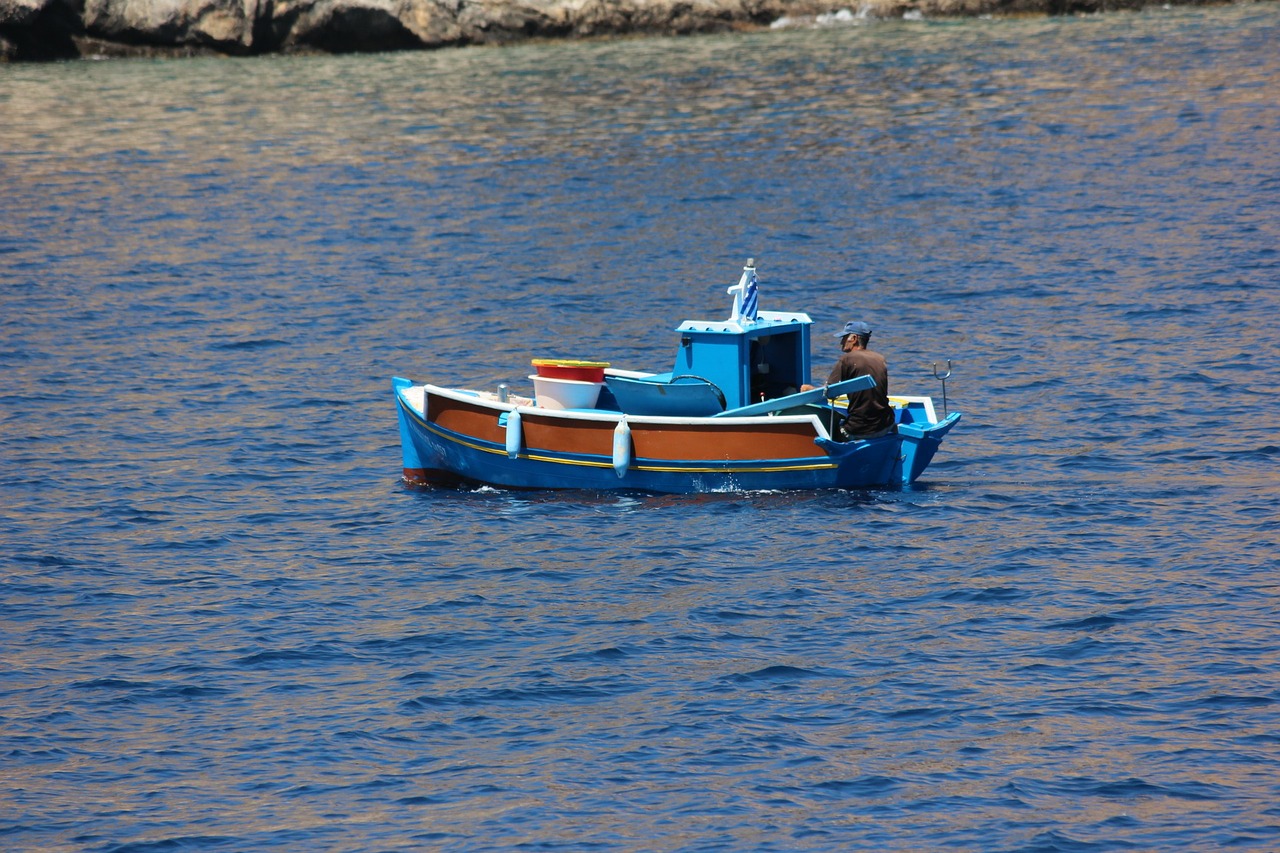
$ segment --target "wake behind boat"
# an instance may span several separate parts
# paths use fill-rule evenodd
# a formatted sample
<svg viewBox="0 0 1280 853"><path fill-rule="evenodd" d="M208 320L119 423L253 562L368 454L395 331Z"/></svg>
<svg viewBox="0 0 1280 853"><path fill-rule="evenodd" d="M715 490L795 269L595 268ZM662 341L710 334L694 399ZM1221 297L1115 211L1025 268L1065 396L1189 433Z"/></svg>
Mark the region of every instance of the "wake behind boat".
<svg viewBox="0 0 1280 853"><path fill-rule="evenodd" d="M722 321L686 321L675 329L680 337L672 370L661 374L615 368L608 362L550 358L533 360L533 397L510 394L504 385L494 391L451 388L394 377L392 383L397 405L405 481L412 484L481 484L520 489L633 490L660 493L886 487L913 483L928 466L943 439L961 417L959 411L938 419L930 396L891 397L897 428L868 440L838 441L836 428L845 416L846 395L875 386L869 375L809 391L798 391L810 378L810 318L804 313L758 311L758 275L749 260L738 284L728 290L734 297L731 317Z"/></svg>

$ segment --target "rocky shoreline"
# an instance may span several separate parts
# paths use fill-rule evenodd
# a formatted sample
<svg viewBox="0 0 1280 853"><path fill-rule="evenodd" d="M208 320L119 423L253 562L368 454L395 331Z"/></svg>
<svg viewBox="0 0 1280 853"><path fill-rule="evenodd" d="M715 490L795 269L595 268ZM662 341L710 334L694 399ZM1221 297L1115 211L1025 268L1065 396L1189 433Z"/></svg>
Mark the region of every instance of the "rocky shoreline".
<svg viewBox="0 0 1280 853"><path fill-rule="evenodd" d="M1142 8L1147 0L854 0L719 0L0 0L0 62L122 56L250 55L297 52L362 52L508 43L530 39L599 37L641 34L684 34L765 28L782 19L819 21L824 16L860 16L873 18L1085 13Z"/></svg>

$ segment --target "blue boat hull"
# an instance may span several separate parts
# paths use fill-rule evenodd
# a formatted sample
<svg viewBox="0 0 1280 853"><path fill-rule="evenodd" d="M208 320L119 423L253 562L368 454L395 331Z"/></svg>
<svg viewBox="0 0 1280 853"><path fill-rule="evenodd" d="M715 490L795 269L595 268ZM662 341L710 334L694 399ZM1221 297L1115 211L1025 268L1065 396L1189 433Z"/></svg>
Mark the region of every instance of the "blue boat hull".
<svg viewBox="0 0 1280 853"><path fill-rule="evenodd" d="M961 417L957 412L937 423L902 424L896 433L866 441L842 443L830 439L819 418L813 415L731 418L626 417L619 412L572 411L554 412L484 398L475 393L415 385L405 378L393 379L406 482L429 484L484 484L513 489L621 490L680 494L708 492L888 487L913 483L925 470L944 437Z"/></svg>

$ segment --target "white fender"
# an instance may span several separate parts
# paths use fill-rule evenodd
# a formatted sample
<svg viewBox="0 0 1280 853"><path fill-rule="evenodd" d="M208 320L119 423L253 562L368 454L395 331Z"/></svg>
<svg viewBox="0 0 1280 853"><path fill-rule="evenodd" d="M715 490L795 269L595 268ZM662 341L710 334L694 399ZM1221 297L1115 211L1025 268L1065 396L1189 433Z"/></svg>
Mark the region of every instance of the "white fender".
<svg viewBox="0 0 1280 853"><path fill-rule="evenodd" d="M509 457L513 459L517 458L522 442L522 433L521 416L518 410L514 410L508 414L506 426L506 451Z"/></svg>
<svg viewBox="0 0 1280 853"><path fill-rule="evenodd" d="M612 459L615 472L619 478L624 477L631 463L631 431L624 416L618 423L614 430Z"/></svg>

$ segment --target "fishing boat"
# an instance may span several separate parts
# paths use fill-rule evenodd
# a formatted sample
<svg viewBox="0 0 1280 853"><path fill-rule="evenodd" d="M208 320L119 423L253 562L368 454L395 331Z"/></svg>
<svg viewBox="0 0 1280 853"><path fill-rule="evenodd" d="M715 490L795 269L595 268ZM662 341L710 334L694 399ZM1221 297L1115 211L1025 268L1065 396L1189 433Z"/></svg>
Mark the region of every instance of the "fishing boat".
<svg viewBox="0 0 1280 853"><path fill-rule="evenodd" d="M511 489L620 490L678 494L729 491L843 489L902 486L916 482L962 414L953 411L939 419L931 396L890 396L897 426L887 434L865 440L837 440L850 395L875 385L869 375L805 391L810 375L810 317L803 313L758 310L760 288L754 261L748 261L737 284L727 289L734 301L726 320L683 322L674 330L678 338L672 369L661 373L622 369L602 360L546 357L532 359L532 395L514 394L505 382L494 389L453 388L396 377L392 381L397 408L405 482L417 485L487 485Z"/></svg>

